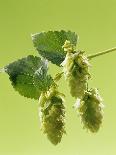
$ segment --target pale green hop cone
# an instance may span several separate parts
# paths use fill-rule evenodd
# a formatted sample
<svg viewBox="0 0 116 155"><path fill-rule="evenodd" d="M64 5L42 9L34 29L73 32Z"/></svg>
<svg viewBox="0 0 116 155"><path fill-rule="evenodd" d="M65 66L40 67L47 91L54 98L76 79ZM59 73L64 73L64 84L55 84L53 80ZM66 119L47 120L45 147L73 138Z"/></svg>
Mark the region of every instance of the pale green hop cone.
<svg viewBox="0 0 116 155"><path fill-rule="evenodd" d="M104 107L102 103L102 100L99 94L97 89L91 89L91 90L86 92L82 101L81 99L79 104L78 102L78 108L80 117L84 127L85 128L91 131L92 132L97 132L99 129L102 123L103 115L103 107Z"/></svg>
<svg viewBox="0 0 116 155"><path fill-rule="evenodd" d="M75 52L73 46L72 48L73 44L72 46L69 41L66 41L63 47L66 52L67 50L67 53L65 59L62 63L61 65L63 66L63 70L65 77L65 78L69 83L70 88L70 92L73 97L77 98L77 97L81 99L83 96L87 88L87 84L89 77L90 79L89 69L90 65L86 56L85 56L83 51L81 51Z"/></svg>
<svg viewBox="0 0 116 155"><path fill-rule="evenodd" d="M42 95L39 102L41 105L40 114L41 128L44 133L47 134L48 139L55 145L56 145L61 142L62 137L65 132L66 134L65 129L65 107L63 103L63 99L62 98L56 90L52 91L50 89L47 93L47 94Z"/></svg>

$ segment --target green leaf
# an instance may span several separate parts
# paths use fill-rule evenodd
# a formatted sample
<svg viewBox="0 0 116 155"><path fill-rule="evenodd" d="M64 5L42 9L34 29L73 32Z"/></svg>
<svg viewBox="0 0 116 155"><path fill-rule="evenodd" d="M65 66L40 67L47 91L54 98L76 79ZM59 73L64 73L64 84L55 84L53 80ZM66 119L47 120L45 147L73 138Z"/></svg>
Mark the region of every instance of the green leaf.
<svg viewBox="0 0 116 155"><path fill-rule="evenodd" d="M77 34L76 36L75 32L60 30L62 31L51 31L39 33L32 35L32 39L35 47L38 51L40 55L52 62L52 63L57 65L59 66L64 59L66 54L66 51L65 53L62 47L64 44L66 40L68 40L73 44L74 44L75 47L77 43Z"/></svg>
<svg viewBox="0 0 116 155"><path fill-rule="evenodd" d="M37 89L44 91L48 91L47 90L49 87L49 85L50 87L52 83L53 85L53 80L50 75L47 75L47 71L48 69L46 65L45 64L43 65L35 72L34 77L34 83Z"/></svg>
<svg viewBox="0 0 116 155"><path fill-rule="evenodd" d="M31 98L38 99L42 91L46 91L50 86L53 82L53 80L50 75L47 75L47 71L48 69L46 60L42 61L41 58L32 56L33 55L30 55L26 57L14 62L10 64L5 67L5 72L8 73L9 77L10 81L11 79L12 84L16 91L17 91L23 96L28 97L26 98Z"/></svg>

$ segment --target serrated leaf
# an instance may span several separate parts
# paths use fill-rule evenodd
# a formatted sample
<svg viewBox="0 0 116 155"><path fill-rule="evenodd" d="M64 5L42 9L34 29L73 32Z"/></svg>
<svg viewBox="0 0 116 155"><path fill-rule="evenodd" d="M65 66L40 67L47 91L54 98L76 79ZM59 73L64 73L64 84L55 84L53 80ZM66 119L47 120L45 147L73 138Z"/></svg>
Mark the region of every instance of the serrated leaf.
<svg viewBox="0 0 116 155"><path fill-rule="evenodd" d="M77 34L76 36L75 32L60 30L62 31L53 31L43 32L36 34L32 35L32 39L35 47L38 51L40 55L52 62L54 64L55 64L59 66L64 59L66 54L66 51L65 53L62 47L64 44L66 40L68 40L73 44L74 44L75 47L77 43Z"/></svg>
<svg viewBox="0 0 116 155"><path fill-rule="evenodd" d="M34 56L30 55L26 57L12 63L6 66L5 69L6 73L8 73L9 77L10 81L11 79L12 84L16 91L17 91L23 96L28 97L26 98L31 98L38 99L42 91L46 91L52 83L53 81L51 76L46 74L48 69L46 62L41 60L41 58Z"/></svg>
<svg viewBox="0 0 116 155"><path fill-rule="evenodd" d="M47 75L47 70L48 70L47 66L43 65L35 72L34 77L34 83L37 89L44 91L48 90L45 88L48 88L53 82L53 80L50 75Z"/></svg>

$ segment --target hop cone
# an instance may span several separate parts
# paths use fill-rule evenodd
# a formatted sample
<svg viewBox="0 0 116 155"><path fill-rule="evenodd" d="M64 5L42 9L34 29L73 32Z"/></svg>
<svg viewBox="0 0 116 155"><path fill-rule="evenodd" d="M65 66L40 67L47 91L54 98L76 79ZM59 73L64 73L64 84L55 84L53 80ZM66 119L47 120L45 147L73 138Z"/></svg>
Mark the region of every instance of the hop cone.
<svg viewBox="0 0 116 155"><path fill-rule="evenodd" d="M62 137L65 132L65 126L64 128L65 122L65 108L63 104L63 100L60 96L57 91L50 91L52 92L48 91L50 92L47 92L46 98L44 93L44 96L43 94L40 100L40 105L42 102L42 105L40 111L41 127L41 128L45 134L47 134L48 139L55 145L56 145L60 142Z"/></svg>
<svg viewBox="0 0 116 155"><path fill-rule="evenodd" d="M70 88L70 92L72 96L76 98L79 97L77 98L82 98L87 88L87 82L90 77L89 70L89 65L90 67L87 57L83 54L85 53L81 51L77 52L72 51L74 50L71 51L71 49L75 49L70 47L70 46L72 46L71 43L69 47L69 41L66 41L63 47L66 52L67 50L67 53L65 59L62 63L61 65L63 66L63 70L65 75L66 80L68 80Z"/></svg>
<svg viewBox="0 0 116 155"><path fill-rule="evenodd" d="M90 76L89 73L88 69L88 65L87 63L85 67L82 67L80 63L78 62L80 61L79 58L81 54L82 57L82 54L82 52L79 52L78 55L75 56L75 58L77 62L76 63L74 59L74 63L71 71L71 76L67 79L69 80L70 92L72 96L78 98L76 97L81 98L82 98L87 88L87 83ZM81 59L83 58L81 57L80 59Z"/></svg>
<svg viewBox="0 0 116 155"><path fill-rule="evenodd" d="M83 123L84 127L85 128L89 129L92 132L97 132L99 129L102 122L103 114L102 116L103 112L103 106L102 101L97 89L91 89L91 90L85 93L83 100L80 100L80 105L78 105L78 108L82 123Z"/></svg>

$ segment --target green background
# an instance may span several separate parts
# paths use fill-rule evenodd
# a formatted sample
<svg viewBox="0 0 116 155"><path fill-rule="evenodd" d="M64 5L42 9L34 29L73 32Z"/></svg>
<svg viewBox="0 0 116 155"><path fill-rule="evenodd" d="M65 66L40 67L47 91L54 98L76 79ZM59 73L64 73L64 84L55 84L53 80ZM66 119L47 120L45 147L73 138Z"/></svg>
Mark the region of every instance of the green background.
<svg viewBox="0 0 116 155"><path fill-rule="evenodd" d="M60 91L66 93L67 119L66 127L67 131L67 135L63 137L62 141L58 146L54 146L47 140L46 136L41 133L38 115L38 102L33 100L22 97L16 92L14 91L6 74L1 74L0 77L0 155L99 155L116 155L116 76L116 52L99 57L91 61L92 67L91 66L92 80L90 80L90 86L99 88L101 94L104 100L105 106L104 120L100 131L96 134L92 134L82 129L82 126L76 112L72 107L75 101L70 95L68 87L64 85L66 84L63 79L61 82ZM37 53L34 49L31 39L31 33L33 33L50 30L60 30L62 29L75 31L79 36L79 40L77 49L85 50L87 54L94 53L116 46L116 0L41 0L0 0L0 68L11 62L19 58L25 57L26 55L33 54L37 55ZM50 72L54 74L59 71L58 67L50 65Z"/></svg>

